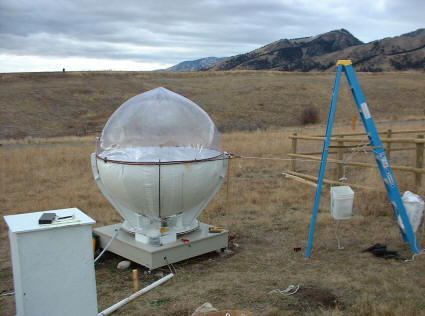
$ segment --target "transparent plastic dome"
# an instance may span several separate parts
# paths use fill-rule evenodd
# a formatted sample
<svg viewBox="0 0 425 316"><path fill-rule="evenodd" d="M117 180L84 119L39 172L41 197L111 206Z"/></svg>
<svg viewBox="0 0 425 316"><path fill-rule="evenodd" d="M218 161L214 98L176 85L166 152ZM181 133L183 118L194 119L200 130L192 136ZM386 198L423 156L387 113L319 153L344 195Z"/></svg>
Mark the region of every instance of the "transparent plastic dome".
<svg viewBox="0 0 425 316"><path fill-rule="evenodd" d="M111 116L105 126L98 144L97 153L98 158L113 162L140 164L198 161L214 159L223 155L221 137L215 125L207 113L192 101L180 95L161 87L160 87L135 96L124 103Z"/></svg>

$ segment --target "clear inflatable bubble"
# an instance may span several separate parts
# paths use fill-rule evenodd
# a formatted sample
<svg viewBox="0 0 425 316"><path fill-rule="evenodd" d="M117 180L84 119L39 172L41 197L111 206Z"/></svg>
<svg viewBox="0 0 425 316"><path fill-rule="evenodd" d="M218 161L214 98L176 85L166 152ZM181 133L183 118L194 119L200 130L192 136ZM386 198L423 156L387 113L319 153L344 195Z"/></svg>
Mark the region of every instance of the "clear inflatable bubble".
<svg viewBox="0 0 425 316"><path fill-rule="evenodd" d="M216 158L222 154L221 137L213 122L206 112L193 102L180 95L160 87L133 97L120 106L116 112L109 119L104 128L97 151L98 157L103 159L117 161L124 163L137 163L184 162Z"/></svg>
<svg viewBox="0 0 425 316"><path fill-rule="evenodd" d="M114 206L125 220L123 227L130 232L134 232L140 236L147 236L146 241L157 237L164 225L175 235L197 229L199 225L198 216L217 192L223 181L227 169L228 157L222 150L221 136L208 114L192 101L180 95L163 88L157 88L129 99L114 112L106 124L99 140L95 158L95 179L97 173L100 180L98 184L104 194Z"/></svg>

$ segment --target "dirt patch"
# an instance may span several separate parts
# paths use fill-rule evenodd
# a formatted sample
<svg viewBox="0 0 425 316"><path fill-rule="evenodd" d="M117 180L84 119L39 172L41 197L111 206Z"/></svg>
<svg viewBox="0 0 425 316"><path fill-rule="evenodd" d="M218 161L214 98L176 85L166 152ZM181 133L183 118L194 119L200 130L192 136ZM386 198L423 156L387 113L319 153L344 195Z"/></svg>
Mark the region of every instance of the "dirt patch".
<svg viewBox="0 0 425 316"><path fill-rule="evenodd" d="M344 303L334 294L330 290L322 288L316 287L306 287L300 286L299 291L293 296L298 299L299 304L294 304L290 307L295 307L295 309L301 309L314 310L319 308L326 309L333 309L337 308L340 310L344 310Z"/></svg>
<svg viewBox="0 0 425 316"><path fill-rule="evenodd" d="M194 311L192 311L188 309L182 309L180 310L172 311L167 315L172 316L183 316L192 315L190 314Z"/></svg>

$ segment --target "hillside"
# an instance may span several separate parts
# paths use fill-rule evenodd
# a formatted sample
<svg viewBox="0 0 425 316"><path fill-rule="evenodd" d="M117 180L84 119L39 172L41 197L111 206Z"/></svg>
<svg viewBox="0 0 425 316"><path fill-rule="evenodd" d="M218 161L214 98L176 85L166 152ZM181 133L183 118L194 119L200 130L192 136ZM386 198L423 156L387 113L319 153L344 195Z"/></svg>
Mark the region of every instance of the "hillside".
<svg viewBox="0 0 425 316"><path fill-rule="evenodd" d="M425 70L425 29L419 29L419 30L396 37L386 38L361 45L347 48L341 51L332 53L314 58L311 61L325 66L327 70L335 70L335 60L340 59L352 59L357 71L387 71L410 70Z"/></svg>
<svg viewBox="0 0 425 316"><path fill-rule="evenodd" d="M189 61L184 61L178 64L173 66L166 69L160 70L163 71L197 71L210 67L219 62L225 59L225 57L207 57L199 59L195 60Z"/></svg>
<svg viewBox="0 0 425 316"><path fill-rule="evenodd" d="M333 31L327 33L312 37L292 39L283 39L260 48L246 54L231 57L217 64L210 69L215 70L230 70L239 69L252 70L269 69L286 70L290 71L295 70L303 70L301 64L303 60L333 52L342 50L348 47L362 44L363 43L346 30L342 29Z"/></svg>
<svg viewBox="0 0 425 316"><path fill-rule="evenodd" d="M301 114L304 109L312 107L318 109L320 122L326 122L335 74L330 72L323 73L308 73L272 71L244 71L218 72L205 71L201 72L80 72L0 74L0 139L11 138L77 135L101 131L109 116L128 98L161 85L194 101L210 114L220 131L265 129L271 127L299 126ZM398 72L396 73L359 73L358 77L373 114L376 120L390 119L395 120L407 117L423 116L425 93L423 86L425 79L425 72ZM352 115L357 113L351 94L344 80L341 85L340 98L337 114L337 120L351 120Z"/></svg>
<svg viewBox="0 0 425 316"><path fill-rule="evenodd" d="M338 59L352 59L358 71L386 71L409 70L425 70L425 29L420 29L416 31L399 36L375 41L365 44L360 41L346 30L342 29L322 34L317 36L298 39L283 39L248 53L228 58L210 68L212 70L264 70L268 69L288 71L313 71L334 70L334 65Z"/></svg>

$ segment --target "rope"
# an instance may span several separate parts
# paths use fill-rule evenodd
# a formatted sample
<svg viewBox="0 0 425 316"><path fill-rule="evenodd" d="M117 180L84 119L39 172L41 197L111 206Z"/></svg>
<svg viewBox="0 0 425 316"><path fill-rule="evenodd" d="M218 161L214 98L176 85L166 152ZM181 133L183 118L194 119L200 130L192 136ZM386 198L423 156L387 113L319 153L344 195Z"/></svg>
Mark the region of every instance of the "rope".
<svg viewBox="0 0 425 316"><path fill-rule="evenodd" d="M303 159L289 158L271 157L264 157L246 156L234 156L234 158L246 159L250 159L267 160L271 160L290 161L309 161L319 163L321 162L317 160L307 159Z"/></svg>

